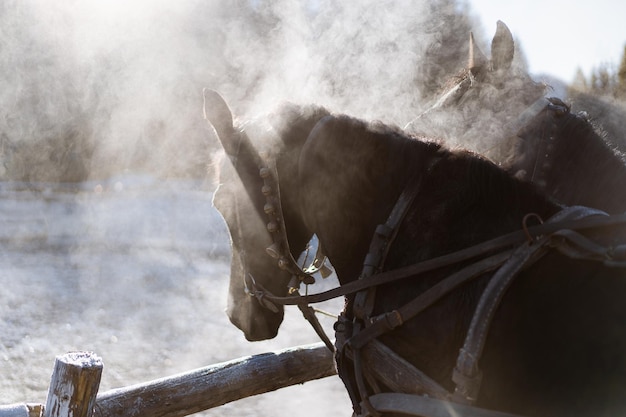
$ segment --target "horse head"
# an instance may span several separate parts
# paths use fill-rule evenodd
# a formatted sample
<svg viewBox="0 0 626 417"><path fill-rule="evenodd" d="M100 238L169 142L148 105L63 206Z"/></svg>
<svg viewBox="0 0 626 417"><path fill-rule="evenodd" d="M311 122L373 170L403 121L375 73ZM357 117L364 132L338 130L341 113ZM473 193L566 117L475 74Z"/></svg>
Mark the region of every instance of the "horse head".
<svg viewBox="0 0 626 417"><path fill-rule="evenodd" d="M491 59L487 58L477 45L471 32L469 38L469 55L467 67L449 81L438 98L430 108L406 125L405 129L410 132L440 138L449 146L458 146L475 151L499 163L503 163L513 155L515 143L515 133L517 129L517 117L527 108L544 95L545 85L535 83L521 66L514 61L515 53L515 46L512 34L504 22L498 21L496 31L491 44Z"/></svg>
<svg viewBox="0 0 626 417"><path fill-rule="evenodd" d="M252 341L275 338L284 315L284 309L253 295L258 286L276 295L286 296L294 273L287 268L282 270L284 258L297 259L312 236L298 216L298 194L297 173L299 152L310 128L309 124L326 114L323 109L312 107L303 110L291 105L283 105L274 113L265 118L234 127L232 112L221 96L214 91L204 90L204 117L211 123L216 132L226 157L221 160L219 170L219 185L214 195L214 205L222 215L230 232L232 249L231 268L227 314L232 323L243 331L246 338ZM267 176L275 177L275 185L267 185ZM285 234L283 240L276 238L280 228ZM270 200L280 207L279 213L275 213ZM303 112L313 116L299 118Z"/></svg>

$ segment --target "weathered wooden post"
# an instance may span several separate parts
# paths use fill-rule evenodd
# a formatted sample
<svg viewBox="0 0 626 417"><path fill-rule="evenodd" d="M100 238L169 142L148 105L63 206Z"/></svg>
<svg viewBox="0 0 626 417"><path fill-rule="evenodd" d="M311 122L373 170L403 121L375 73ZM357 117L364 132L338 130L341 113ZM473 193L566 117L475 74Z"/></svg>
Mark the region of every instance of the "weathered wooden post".
<svg viewBox="0 0 626 417"><path fill-rule="evenodd" d="M64 355L57 356L44 411L43 417L91 417L99 386L102 372L103 364L100 358L92 352L71 352Z"/></svg>

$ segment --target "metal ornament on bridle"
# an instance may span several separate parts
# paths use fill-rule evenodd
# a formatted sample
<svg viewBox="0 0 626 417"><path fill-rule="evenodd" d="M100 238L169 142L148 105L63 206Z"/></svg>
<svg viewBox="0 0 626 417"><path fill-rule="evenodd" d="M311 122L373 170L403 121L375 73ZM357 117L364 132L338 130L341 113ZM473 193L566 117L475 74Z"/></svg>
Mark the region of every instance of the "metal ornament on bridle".
<svg viewBox="0 0 626 417"><path fill-rule="evenodd" d="M277 260L277 264L280 269L290 272L292 276L288 286L289 296L300 297L299 289L302 283L308 286L315 283L314 274L319 272L323 278L329 277L331 270L325 264L326 259L321 250L321 244L318 244L316 255L310 265L304 269L300 267L292 256L288 240L281 202L278 175L274 163L267 162L259 168L259 175L263 180L261 191L266 198L266 202L263 209L268 218L267 229L271 236L273 243L266 250L267 254ZM307 303L297 305L303 315L329 350L334 353L334 346L321 325L315 314L315 310ZM253 289L250 294L256 297L263 306L272 310L278 307L264 297L265 292L252 276L249 277ZM268 161L267 157L262 159Z"/></svg>
<svg viewBox="0 0 626 417"><path fill-rule="evenodd" d="M299 290L301 284L310 285L315 283L315 279L312 275L318 272L325 278L330 275L330 269L325 265L326 257L323 255L319 245L315 257L310 265L304 269L299 266L293 257L290 250L283 216L277 172L273 164L259 168L259 176L263 179L264 183L261 190L266 199L266 203L263 210L268 217L267 229L272 237L273 244L266 248L266 252L273 258L277 260L277 264L280 269L290 272L293 276L289 283L289 294L292 294Z"/></svg>

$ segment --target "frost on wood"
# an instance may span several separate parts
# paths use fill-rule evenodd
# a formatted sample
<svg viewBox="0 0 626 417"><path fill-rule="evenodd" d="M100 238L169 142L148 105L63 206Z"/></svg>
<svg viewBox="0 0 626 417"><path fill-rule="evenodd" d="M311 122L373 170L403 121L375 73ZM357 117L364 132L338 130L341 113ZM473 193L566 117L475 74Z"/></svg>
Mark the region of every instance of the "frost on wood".
<svg viewBox="0 0 626 417"><path fill-rule="evenodd" d="M312 345L300 346L280 351L250 356L137 385L117 389L102 393L98 397L94 417L114 416L119 417L149 416L154 417L181 417L225 404L229 402L336 374L332 354L321 342Z"/></svg>
<svg viewBox="0 0 626 417"><path fill-rule="evenodd" d="M55 364L44 412L44 417L89 417L93 409L100 382L103 365L101 359L92 352L71 352L56 358Z"/></svg>
<svg viewBox="0 0 626 417"><path fill-rule="evenodd" d="M41 417L41 405L35 404L12 404L8 405L0 406L0 417Z"/></svg>

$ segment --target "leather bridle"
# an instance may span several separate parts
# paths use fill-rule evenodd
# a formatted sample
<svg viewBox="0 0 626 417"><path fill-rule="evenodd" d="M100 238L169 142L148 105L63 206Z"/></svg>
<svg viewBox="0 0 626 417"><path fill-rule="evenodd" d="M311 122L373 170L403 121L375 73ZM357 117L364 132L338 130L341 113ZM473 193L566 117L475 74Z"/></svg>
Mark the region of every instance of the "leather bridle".
<svg viewBox="0 0 626 417"><path fill-rule="evenodd" d="M301 297L299 291L301 284L310 285L316 283L313 275L319 272L325 279L331 272L325 264L326 258L321 249L321 244L319 244L314 258L309 267L301 268L293 257L289 245L282 207L278 175L275 165L266 157L266 163L259 168L259 175L263 180L261 191L266 200L263 210L268 219L267 229L272 238L272 244L266 248L266 253L277 261L277 265L279 269L290 272L292 276L288 286L288 294L293 297ZM330 351L334 352L334 347L318 320L314 309L304 302L297 305L306 320L310 323L314 330ZM246 285L249 295L256 297L263 306L273 311L277 311L276 307L272 302L267 300L266 291L260 289L261 287L250 273L246 275Z"/></svg>

